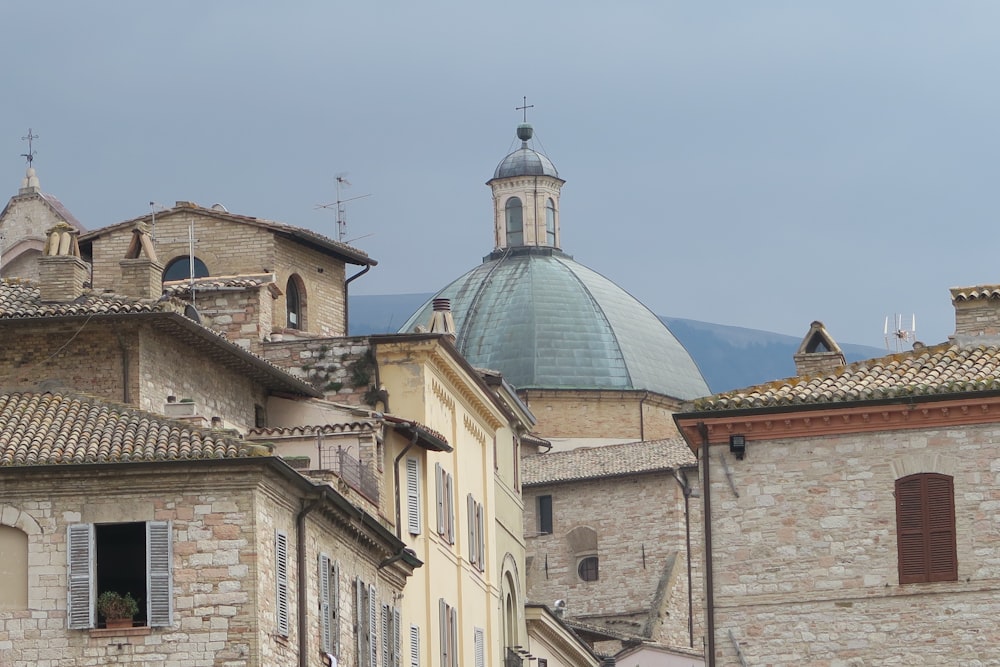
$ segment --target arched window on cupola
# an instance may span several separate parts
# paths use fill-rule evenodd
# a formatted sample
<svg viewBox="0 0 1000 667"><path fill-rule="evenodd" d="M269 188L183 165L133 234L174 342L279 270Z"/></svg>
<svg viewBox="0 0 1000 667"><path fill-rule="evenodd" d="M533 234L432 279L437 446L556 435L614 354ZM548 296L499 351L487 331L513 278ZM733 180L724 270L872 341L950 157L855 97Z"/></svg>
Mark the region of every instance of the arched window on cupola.
<svg viewBox="0 0 1000 667"><path fill-rule="evenodd" d="M555 204L553 198L548 198L546 206L546 233L547 245L550 246L555 247L556 243L555 222Z"/></svg>
<svg viewBox="0 0 1000 667"><path fill-rule="evenodd" d="M523 212L521 200L517 197L510 197L505 204L506 222L507 246L520 246L524 244L523 233Z"/></svg>
<svg viewBox="0 0 1000 667"><path fill-rule="evenodd" d="M162 277L163 282L187 279L191 277L191 268L192 264L190 255L182 255L171 260L164 269ZM201 259L194 257L193 261L194 271L194 278L200 278L210 276L209 270L206 265Z"/></svg>

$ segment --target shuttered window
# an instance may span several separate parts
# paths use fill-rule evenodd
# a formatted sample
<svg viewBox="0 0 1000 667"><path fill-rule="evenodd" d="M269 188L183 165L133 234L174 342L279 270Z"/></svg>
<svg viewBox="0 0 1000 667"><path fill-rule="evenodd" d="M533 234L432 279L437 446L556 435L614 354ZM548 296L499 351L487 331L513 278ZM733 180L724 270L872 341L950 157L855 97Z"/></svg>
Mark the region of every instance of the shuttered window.
<svg viewBox="0 0 1000 667"><path fill-rule="evenodd" d="M340 653L339 598L339 564L332 561L327 554L319 554L319 560L320 626L320 639L323 652L339 657Z"/></svg>
<svg viewBox="0 0 1000 667"><path fill-rule="evenodd" d="M406 458L406 472L407 516L408 532L413 535L421 534L420 480L419 469L419 460L415 458Z"/></svg>
<svg viewBox="0 0 1000 667"><path fill-rule="evenodd" d="M481 572L485 570L485 540L484 509L482 504L476 501L472 494L467 494L467 501L468 537L469 562Z"/></svg>
<svg viewBox="0 0 1000 667"><path fill-rule="evenodd" d="M130 594L137 600L145 599L146 605L136 616L135 622L150 627L165 627L171 625L173 611L171 526L169 522L154 521L113 524L75 524L68 527L67 539L68 583L67 606L67 626L71 629L85 629L97 627L95 604L97 595L106 590ZM100 566L102 550L111 550L117 559ZM115 581L106 581L109 568L114 570Z"/></svg>
<svg viewBox="0 0 1000 667"><path fill-rule="evenodd" d="M287 637L289 633L289 597L288 574L288 538L286 533L276 530L275 537L275 567L276 589L276 632L279 636Z"/></svg>
<svg viewBox="0 0 1000 667"><path fill-rule="evenodd" d="M485 667L485 633L483 629L479 628L474 628L474 653L475 667Z"/></svg>
<svg viewBox="0 0 1000 667"><path fill-rule="evenodd" d="M409 667L420 667L420 634L419 627L415 625L410 625L410 663Z"/></svg>
<svg viewBox="0 0 1000 667"><path fill-rule="evenodd" d="M355 609L356 626L355 633L357 643L358 667L376 667L373 657L375 653L374 636L374 601L371 596L372 589L358 577L355 581L356 602Z"/></svg>
<svg viewBox="0 0 1000 667"><path fill-rule="evenodd" d="M450 544L455 544L454 530L453 476L445 470L437 462L435 466L437 518L437 532Z"/></svg>
<svg viewBox="0 0 1000 667"><path fill-rule="evenodd" d="M936 473L921 473L898 479L895 484L899 580L900 584L957 580L957 560L953 477Z"/></svg>

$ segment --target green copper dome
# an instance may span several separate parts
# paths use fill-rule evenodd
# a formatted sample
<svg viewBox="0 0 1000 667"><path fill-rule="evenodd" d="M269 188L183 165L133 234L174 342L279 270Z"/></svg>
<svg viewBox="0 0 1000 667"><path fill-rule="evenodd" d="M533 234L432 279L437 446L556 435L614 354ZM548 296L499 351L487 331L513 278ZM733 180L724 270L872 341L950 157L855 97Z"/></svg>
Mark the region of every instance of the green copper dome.
<svg viewBox="0 0 1000 667"><path fill-rule="evenodd" d="M574 261L570 256L552 248L521 247L492 253L482 264L445 287L434 298L449 298L457 332L456 346L474 366L501 371L506 379L518 388L647 390L686 400L710 394L709 389L692 358L665 325L635 298L603 276ZM433 303L427 302L400 330L405 332L430 322Z"/></svg>

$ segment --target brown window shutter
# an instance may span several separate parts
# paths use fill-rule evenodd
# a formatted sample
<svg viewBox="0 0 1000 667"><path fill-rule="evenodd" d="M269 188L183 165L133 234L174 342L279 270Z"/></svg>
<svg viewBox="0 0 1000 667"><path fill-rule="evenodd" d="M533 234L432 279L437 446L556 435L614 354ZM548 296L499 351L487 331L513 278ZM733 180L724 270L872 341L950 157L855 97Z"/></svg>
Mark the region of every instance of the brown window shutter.
<svg viewBox="0 0 1000 667"><path fill-rule="evenodd" d="M953 479L949 476L933 473L924 473L905 477L896 481L896 500L899 579L901 584L937 581L951 581L957 579L956 534L955 528Z"/></svg>

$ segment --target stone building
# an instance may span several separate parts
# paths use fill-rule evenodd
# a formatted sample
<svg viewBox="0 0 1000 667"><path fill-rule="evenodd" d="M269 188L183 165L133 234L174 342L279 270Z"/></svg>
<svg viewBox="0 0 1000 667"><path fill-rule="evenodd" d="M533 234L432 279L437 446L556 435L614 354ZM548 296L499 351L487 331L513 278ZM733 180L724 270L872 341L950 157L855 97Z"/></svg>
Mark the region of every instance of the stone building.
<svg viewBox="0 0 1000 667"><path fill-rule="evenodd" d="M493 369L511 383L537 420L533 438L524 438L523 454L543 453L524 459L524 480L544 481L549 457L580 447L595 448L579 455L592 470L614 469L619 450L609 446L677 438L673 414L685 401L710 393L694 361L668 328L646 307L618 285L575 260L563 250L560 199L564 181L549 158L531 146L534 130L524 123L516 131L522 145L503 158L487 183L492 191L492 251L477 266L442 289L403 325L402 332L427 325L436 302L449 300L456 330L456 347L475 367ZM558 534L540 534L534 521L534 504L545 491L525 486L528 600L548 606L572 593L573 601L563 613L567 623L627 625L625 633L603 625L607 637L674 644L688 657L692 646L701 646L701 635L691 631L689 616L699 597L663 618L665 600L687 599L677 591L689 587L684 531L670 530L669 540L648 550L643 593L631 592L616 564L635 562L644 545L636 532L662 532L662 508L653 503L630 507L640 529L631 531L615 518L617 509L635 502L630 490L648 484L649 462L606 483L590 477L558 479L558 495L564 499ZM676 482L671 476L655 495L669 503L672 526L683 519ZM604 563L599 582L581 581L577 566L584 553ZM560 581L545 580L545 557L559 552ZM680 462L673 459L654 464L664 476ZM667 571L677 574L668 590L660 590L660 578ZM632 445L627 451L660 451L657 445ZM556 457L550 465L575 459ZM579 511L579 507L591 507L594 514Z"/></svg>
<svg viewBox="0 0 1000 667"><path fill-rule="evenodd" d="M527 584L533 600L557 606L570 625L594 634L601 652L613 654L638 644L658 643L670 647L701 647L701 627L691 610L702 595L691 582L687 554L692 538L700 535L699 527L689 525L687 507L691 486L696 480L696 460L681 438L676 438L530 455L524 459L525 531L532 545ZM595 626L610 633L603 641L593 633ZM702 664L689 659L684 665Z"/></svg>
<svg viewBox="0 0 1000 667"><path fill-rule="evenodd" d="M29 166L17 194L11 197L4 209L0 212L0 277L5 278L15 277L30 280L38 280L38 262L45 244L48 230L60 223L68 225L78 231L83 231L84 227L56 197L41 190L40 182L35 169Z"/></svg>
<svg viewBox="0 0 1000 667"><path fill-rule="evenodd" d="M676 417L679 428L700 462L704 532L708 664L837 665L994 664L1000 662L1000 635L995 622L1000 596L1000 534L995 509L1000 490L996 444L1000 435L1000 286L952 289L957 327L949 342L846 365L831 352L831 345L808 345L823 328L815 322L800 352L803 375L696 400Z"/></svg>
<svg viewBox="0 0 1000 667"><path fill-rule="evenodd" d="M42 303L39 289L22 282L0 282L0 324L8 341L0 367L0 554L4 584L0 589L0 662L6 665L201 664L255 665L316 664L322 648L352 659L373 644L378 629L367 619L379 605L397 607L407 577L420 563L378 519L348 501L330 485L309 481L262 447L243 442L236 431L200 426L251 423L255 405L274 391L308 400L312 389L210 332L197 332L197 324L147 302L94 295ZM109 629L95 612L95 599L107 589L129 593L141 603L131 628ZM161 385L193 387L189 402L161 400ZM179 422L133 406L148 404L169 412L170 406L193 406ZM211 382L233 382L228 390ZM44 256L40 278L48 274ZM40 388L12 390L18 384Z"/></svg>

